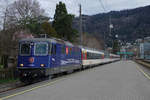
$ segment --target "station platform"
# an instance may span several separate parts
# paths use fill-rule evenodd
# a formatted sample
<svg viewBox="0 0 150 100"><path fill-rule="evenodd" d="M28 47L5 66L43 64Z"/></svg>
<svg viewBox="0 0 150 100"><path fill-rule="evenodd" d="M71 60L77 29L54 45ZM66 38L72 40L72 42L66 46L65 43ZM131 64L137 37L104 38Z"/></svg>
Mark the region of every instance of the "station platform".
<svg viewBox="0 0 150 100"><path fill-rule="evenodd" d="M15 90L11 91L8 93L0 94L0 100L150 100L150 79L144 75L144 71L143 71L141 66L132 61L120 61L113 63L99 66L94 68L83 71L68 75L64 77L59 78L56 80L52 80L48 82L42 83L37 85L39 86L32 87L34 86L28 86L28 88L23 88L19 90Z"/></svg>

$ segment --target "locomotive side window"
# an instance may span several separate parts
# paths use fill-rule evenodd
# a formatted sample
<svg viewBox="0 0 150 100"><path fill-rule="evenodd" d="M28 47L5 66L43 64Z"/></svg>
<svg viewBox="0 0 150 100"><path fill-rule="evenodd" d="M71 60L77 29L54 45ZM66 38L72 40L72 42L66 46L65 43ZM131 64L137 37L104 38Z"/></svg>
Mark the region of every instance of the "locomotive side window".
<svg viewBox="0 0 150 100"><path fill-rule="evenodd" d="M20 54L23 55L29 55L30 53L30 48L31 50L30 45L30 43L23 43L25 44L21 44L20 47Z"/></svg>
<svg viewBox="0 0 150 100"><path fill-rule="evenodd" d="M54 43L52 46L52 53L51 54L55 55L56 53L56 45Z"/></svg>
<svg viewBox="0 0 150 100"><path fill-rule="evenodd" d="M50 56L51 54L52 48L52 44L50 42L49 44L49 51L48 52Z"/></svg>
<svg viewBox="0 0 150 100"><path fill-rule="evenodd" d="M87 59L91 59L91 53L89 52L87 52Z"/></svg>
<svg viewBox="0 0 150 100"><path fill-rule="evenodd" d="M48 51L48 44L46 43L36 43L35 48L35 55L47 55Z"/></svg>

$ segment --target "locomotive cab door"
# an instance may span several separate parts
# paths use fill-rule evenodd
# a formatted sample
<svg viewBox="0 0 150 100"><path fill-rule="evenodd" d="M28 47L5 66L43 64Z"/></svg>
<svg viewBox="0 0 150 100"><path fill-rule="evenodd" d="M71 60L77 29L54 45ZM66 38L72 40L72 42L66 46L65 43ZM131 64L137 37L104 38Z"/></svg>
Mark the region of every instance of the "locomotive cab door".
<svg viewBox="0 0 150 100"><path fill-rule="evenodd" d="M51 67L57 67L57 57L56 48L57 50L56 44L52 44L51 53Z"/></svg>
<svg viewBox="0 0 150 100"><path fill-rule="evenodd" d="M60 65L60 52L59 54L60 50L59 52L60 48L59 50L59 44L52 44L51 53L51 66L53 73L52 71L53 74L60 73L61 68Z"/></svg>

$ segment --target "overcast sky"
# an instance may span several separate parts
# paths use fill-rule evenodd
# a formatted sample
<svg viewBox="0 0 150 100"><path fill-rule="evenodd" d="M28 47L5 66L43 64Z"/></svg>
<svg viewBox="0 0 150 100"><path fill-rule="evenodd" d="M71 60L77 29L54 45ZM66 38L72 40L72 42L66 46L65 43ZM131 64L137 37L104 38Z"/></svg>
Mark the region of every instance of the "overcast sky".
<svg viewBox="0 0 150 100"><path fill-rule="evenodd" d="M42 8L44 8L46 12L49 16L53 17L55 10L56 6L56 2L57 3L60 1L64 2L66 4L68 12L76 15L77 17L79 14L79 4L83 5L82 6L83 14L91 15L100 13L105 12L110 12L108 11L114 10L116 11L126 9L130 9L138 7L147 6L145 5L150 5L150 0L38 0ZM12 3L12 2L16 0L0 0L0 7L3 6L4 6L5 2L3 1L8 1ZM106 10L104 11L104 9L103 9L101 4L100 1L102 2Z"/></svg>
<svg viewBox="0 0 150 100"><path fill-rule="evenodd" d="M83 14L91 15L104 12L109 12L107 11L113 10L117 11L120 10L126 9L130 9L143 6L150 5L150 0L38 0L39 1L41 5L51 17L54 15L56 3L58 3L60 1L64 2L66 4L68 12L76 15L77 17L79 14L79 5L81 2L82 6ZM103 9L101 4L100 1L102 1L103 4L106 10L106 11L103 10L105 9Z"/></svg>

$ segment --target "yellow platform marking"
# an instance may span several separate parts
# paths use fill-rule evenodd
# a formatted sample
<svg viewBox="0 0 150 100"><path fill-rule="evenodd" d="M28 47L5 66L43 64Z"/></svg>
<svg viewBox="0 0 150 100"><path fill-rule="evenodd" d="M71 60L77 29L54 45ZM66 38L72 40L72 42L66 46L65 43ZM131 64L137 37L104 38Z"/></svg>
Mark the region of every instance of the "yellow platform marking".
<svg viewBox="0 0 150 100"><path fill-rule="evenodd" d="M146 73L138 66L137 65L137 69L144 74L144 76L150 80L150 76Z"/></svg>
<svg viewBox="0 0 150 100"><path fill-rule="evenodd" d="M0 100L3 100L8 99L15 96L23 94L27 92L33 91L33 90L44 87L52 85L58 81L65 79L63 78L59 79L56 80L43 85L37 86L30 89L19 92L5 97L0 98Z"/></svg>
<svg viewBox="0 0 150 100"><path fill-rule="evenodd" d="M61 78L53 81L46 84L34 87L30 89L19 92L5 97L0 98L0 100L3 100L8 99L15 96L23 94L27 92L33 91L33 90L44 87L52 85L57 82L67 78L67 77L72 76L77 73L74 73L68 76L61 77ZM90 70L92 69L87 69L89 70L86 70L78 72L78 73L85 72Z"/></svg>

